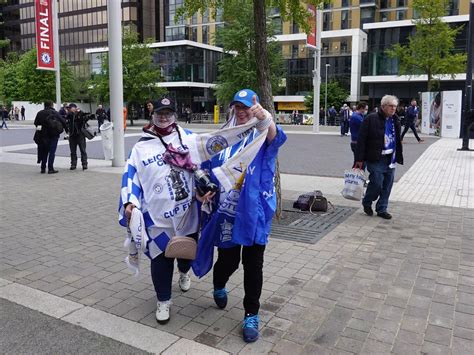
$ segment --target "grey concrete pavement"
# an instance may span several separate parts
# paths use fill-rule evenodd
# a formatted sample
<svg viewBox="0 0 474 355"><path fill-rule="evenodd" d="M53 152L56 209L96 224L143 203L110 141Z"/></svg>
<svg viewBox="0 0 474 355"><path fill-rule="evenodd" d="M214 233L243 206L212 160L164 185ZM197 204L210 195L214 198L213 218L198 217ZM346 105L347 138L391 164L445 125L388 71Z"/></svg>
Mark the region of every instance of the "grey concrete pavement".
<svg viewBox="0 0 474 355"><path fill-rule="evenodd" d="M226 310L218 310L212 300L212 282L209 276L199 280L193 278L192 289L185 294L173 285L173 303L170 324L159 326L154 319L155 298L149 274L147 260L143 260L142 276L137 279L131 277L124 264L123 229L118 226L116 213L121 171L98 163L86 172L63 170L54 175L41 175L27 158L19 165L7 156L18 160L26 154L4 152L0 163L2 187L0 217L0 298L36 309L32 298L45 298L50 305L51 298L65 300L54 317L135 348L150 352L185 353L182 349L193 349L194 354L209 353L214 349L231 353L314 354L371 354L408 353L469 354L474 343L474 209L440 206L438 202L431 204L394 201L389 206L394 219L387 221L377 217L367 217L359 210L314 245L271 238L265 257L261 318L261 339L255 344L246 344L241 340L242 300L243 290L241 269L229 281L229 304ZM283 196L290 199L302 191L312 190L314 182L325 179L332 203L358 206L357 202L346 201L336 195L342 181L329 178L288 176L291 181L283 184ZM146 337L140 348L119 334L132 330L141 333L156 334L168 340L170 345L163 349L152 343L152 335ZM426 159L440 159L439 149L452 149L441 140L427 149ZM467 171L472 173L473 153L467 153ZM461 180L451 179L456 184L473 176L466 173ZM400 188L414 181L399 181ZM54 312L45 307L41 306L41 313ZM437 191L419 192L427 196ZM444 169L451 169L448 161ZM1 341L9 341L1 334ZM114 323L120 331L114 332ZM421 161L413 165L414 170Z"/></svg>
<svg viewBox="0 0 474 355"><path fill-rule="evenodd" d="M0 322L0 348L3 355L26 354L83 354L149 354L145 352L83 328L19 305L4 299L0 297L0 311L2 322Z"/></svg>

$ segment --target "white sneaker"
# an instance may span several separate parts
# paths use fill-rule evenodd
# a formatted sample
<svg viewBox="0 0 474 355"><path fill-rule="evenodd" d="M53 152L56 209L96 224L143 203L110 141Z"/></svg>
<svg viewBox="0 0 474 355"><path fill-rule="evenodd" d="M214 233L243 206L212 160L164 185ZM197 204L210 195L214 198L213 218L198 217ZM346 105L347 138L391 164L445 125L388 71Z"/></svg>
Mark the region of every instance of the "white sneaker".
<svg viewBox="0 0 474 355"><path fill-rule="evenodd" d="M171 301L167 300L169 301L164 301L162 302L158 301L157 304L156 318L157 322L161 324L165 324L169 321L170 317L170 309Z"/></svg>
<svg viewBox="0 0 474 355"><path fill-rule="evenodd" d="M189 275L189 271L186 273L184 273L180 272L179 282L179 286L182 291L185 292L189 290L191 285L191 280Z"/></svg>

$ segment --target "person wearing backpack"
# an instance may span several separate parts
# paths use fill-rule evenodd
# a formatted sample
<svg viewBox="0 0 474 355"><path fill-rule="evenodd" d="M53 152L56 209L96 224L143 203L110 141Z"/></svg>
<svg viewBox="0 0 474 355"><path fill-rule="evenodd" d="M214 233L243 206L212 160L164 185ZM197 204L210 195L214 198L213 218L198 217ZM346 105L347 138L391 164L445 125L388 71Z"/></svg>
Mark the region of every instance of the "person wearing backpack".
<svg viewBox="0 0 474 355"><path fill-rule="evenodd" d="M54 165L55 155L60 134L61 134L66 127L66 122L53 107L53 102L48 100L44 102L44 109L38 112L35 118L34 123L36 130L34 137L35 142L38 146L38 161L41 165L41 172L42 174L46 172L46 165L48 168L48 174L58 173L58 170L54 170Z"/></svg>

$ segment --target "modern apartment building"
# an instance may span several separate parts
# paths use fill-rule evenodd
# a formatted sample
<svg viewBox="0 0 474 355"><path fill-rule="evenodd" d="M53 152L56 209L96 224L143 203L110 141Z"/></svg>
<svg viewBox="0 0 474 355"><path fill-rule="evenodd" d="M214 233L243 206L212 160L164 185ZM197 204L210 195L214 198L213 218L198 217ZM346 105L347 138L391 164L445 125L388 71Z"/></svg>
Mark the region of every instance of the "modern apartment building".
<svg viewBox="0 0 474 355"><path fill-rule="evenodd" d="M422 76L411 78L397 76L398 68L397 61L386 57L383 52L395 43L404 43L415 28L411 20L418 16L411 8L411 0L334 0L323 9L321 75L322 81L337 79L350 91L349 101L369 100L374 104L386 93L392 93L406 100L419 94L426 86L426 78ZM161 67L164 81L159 84L166 87L183 106L190 106L194 112L210 111L215 101L213 90L217 76L217 63L223 54L220 46L215 43L215 34L223 24L219 10L214 18L208 11L188 19L175 20L176 10L182 6L184 0L122 0L122 24L135 28L142 39L151 37L156 41L152 46L157 49L154 58L155 63ZM73 65L81 75L86 76L99 69L101 55L107 48L107 23L106 0L59 0L59 26L61 55ZM277 40L281 42L286 68L286 76L275 95L276 109L284 111L303 108L304 96L313 91L312 81L314 64L313 53L306 45L306 36L295 23L282 21L278 9L270 9L270 14L276 33ZM11 0L2 12L5 22L0 29L8 38L12 38L11 49L26 51L34 45L34 2L30 0ZM468 23L469 2L464 0L450 0L446 21L456 26ZM455 80L442 80L441 89L463 89L465 74L460 73ZM457 50L466 51L467 25L457 37Z"/></svg>
<svg viewBox="0 0 474 355"><path fill-rule="evenodd" d="M396 60L387 58L384 51L396 43L407 43L409 34L415 33L412 19L416 19L418 15L411 8L412 0L332 0L331 5L326 5L323 11L322 53L320 70L322 81L335 79L342 83L351 92L347 101L369 100L372 106L385 94L392 93L406 101L413 97L418 97L418 93L426 90L427 76L411 77L398 75L398 64ZM284 110L301 109L305 94L312 92L312 70L314 65L313 54L305 45L306 37L296 26L284 22L281 27L281 33L277 38L282 42L283 54L286 61L287 75L284 95L276 95L277 108ZM449 4L445 20L455 26L465 25L456 40L456 50L466 52L469 6L468 1L458 0L448 0ZM447 77L441 81L441 89L460 89L464 87L465 74L459 73L454 81ZM276 10L273 21L278 21L279 16Z"/></svg>

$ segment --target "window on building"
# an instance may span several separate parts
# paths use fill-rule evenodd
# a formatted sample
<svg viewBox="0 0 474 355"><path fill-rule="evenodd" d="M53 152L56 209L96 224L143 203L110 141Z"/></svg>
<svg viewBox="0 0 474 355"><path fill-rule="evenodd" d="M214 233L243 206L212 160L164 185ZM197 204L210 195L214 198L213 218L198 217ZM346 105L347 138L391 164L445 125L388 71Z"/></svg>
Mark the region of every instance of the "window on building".
<svg viewBox="0 0 474 355"><path fill-rule="evenodd" d="M273 17L272 20L273 32L275 35L279 35L283 33L282 30L282 26L283 28L281 17Z"/></svg>
<svg viewBox="0 0 474 355"><path fill-rule="evenodd" d="M209 39L208 26L206 25L204 26L202 26L202 42L203 44L207 44L209 43Z"/></svg>
<svg viewBox="0 0 474 355"><path fill-rule="evenodd" d="M398 10L396 13L396 20L404 20L406 17L406 11L404 10Z"/></svg>
<svg viewBox="0 0 474 355"><path fill-rule="evenodd" d="M447 14L448 16L452 16L459 15L459 0L450 0L448 4Z"/></svg>
<svg viewBox="0 0 474 355"><path fill-rule="evenodd" d="M351 6L351 0L341 0L341 7L347 7Z"/></svg>
<svg viewBox="0 0 474 355"><path fill-rule="evenodd" d="M406 0L397 0L397 7L405 7L406 5Z"/></svg>
<svg viewBox="0 0 474 355"><path fill-rule="evenodd" d="M361 25L365 24L366 23L373 23L375 19L375 9L373 8L362 8L361 11Z"/></svg>
<svg viewBox="0 0 474 355"><path fill-rule="evenodd" d="M344 10L342 11L341 12L341 29L346 29L350 28L350 22L349 18L350 14L349 10Z"/></svg>
<svg viewBox="0 0 474 355"><path fill-rule="evenodd" d="M383 22L388 21L388 12L380 12L380 20Z"/></svg>
<svg viewBox="0 0 474 355"><path fill-rule="evenodd" d="M327 31L332 30L332 13L330 12L323 12L323 31Z"/></svg>
<svg viewBox="0 0 474 355"><path fill-rule="evenodd" d="M385 9L389 7L389 0L380 0L380 7L381 9Z"/></svg>

